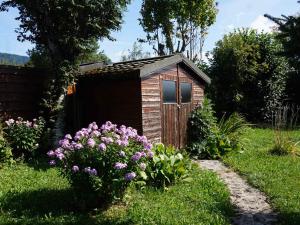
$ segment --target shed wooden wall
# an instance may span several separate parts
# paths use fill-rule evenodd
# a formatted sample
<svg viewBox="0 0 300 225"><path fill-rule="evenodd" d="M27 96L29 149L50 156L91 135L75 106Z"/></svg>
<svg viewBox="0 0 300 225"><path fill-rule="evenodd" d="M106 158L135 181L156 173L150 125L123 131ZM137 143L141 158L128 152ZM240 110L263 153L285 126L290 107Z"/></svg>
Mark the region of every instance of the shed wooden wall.
<svg viewBox="0 0 300 225"><path fill-rule="evenodd" d="M91 122L96 121L99 125L109 120L110 121L119 125L123 125L130 126L136 129L141 133L142 129L141 102L141 82L137 79L115 80L87 79L83 79L78 81L77 94L77 101L78 105L76 106L79 111L79 125L77 128L85 127Z"/></svg>
<svg viewBox="0 0 300 225"><path fill-rule="evenodd" d="M162 121L162 106L161 79L177 80L176 79L178 75L181 80L192 81L192 109L201 104L203 100L204 96L204 82L199 81L193 76L191 71L189 71L179 64L178 67L175 65L169 67L156 72L150 76L145 79L141 80L142 108L142 113L143 135L147 136L151 141L155 143L162 142L162 134L163 130ZM183 123L184 129L186 129L186 124L188 117L180 118ZM184 142L186 139L184 136L183 138Z"/></svg>
<svg viewBox="0 0 300 225"><path fill-rule="evenodd" d="M0 66L0 116L2 119L15 118L19 116L23 117L26 119L32 119L38 116L39 106L42 97L44 84L48 77L46 73L41 71L35 70L30 68L26 68L11 66Z"/></svg>

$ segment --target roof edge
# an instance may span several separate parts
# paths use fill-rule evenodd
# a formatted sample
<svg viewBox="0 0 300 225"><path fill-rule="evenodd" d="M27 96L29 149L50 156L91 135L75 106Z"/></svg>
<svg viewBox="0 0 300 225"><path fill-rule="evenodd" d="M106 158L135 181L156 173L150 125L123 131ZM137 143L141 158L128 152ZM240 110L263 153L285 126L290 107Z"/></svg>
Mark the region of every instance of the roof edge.
<svg viewBox="0 0 300 225"><path fill-rule="evenodd" d="M185 64L203 80L207 83L209 84L211 83L211 79L201 70L190 60L183 55L181 54L177 54L173 56L172 56L161 61L159 61L155 63L146 65L141 68L140 69L140 76L141 78L145 78L151 74L159 69L162 69L167 67L173 64L176 64L182 62Z"/></svg>

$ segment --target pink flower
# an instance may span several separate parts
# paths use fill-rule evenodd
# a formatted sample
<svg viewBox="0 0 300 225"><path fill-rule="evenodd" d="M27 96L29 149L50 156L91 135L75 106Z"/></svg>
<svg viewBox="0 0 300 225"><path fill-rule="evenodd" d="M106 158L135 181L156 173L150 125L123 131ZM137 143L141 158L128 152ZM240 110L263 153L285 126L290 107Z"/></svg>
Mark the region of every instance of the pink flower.
<svg viewBox="0 0 300 225"><path fill-rule="evenodd" d="M92 148L94 147L96 143L94 139L90 138L89 138L87 142L87 145Z"/></svg>
<svg viewBox="0 0 300 225"><path fill-rule="evenodd" d="M102 142L99 146L99 150L101 151L105 151L106 149L106 145L103 143Z"/></svg>

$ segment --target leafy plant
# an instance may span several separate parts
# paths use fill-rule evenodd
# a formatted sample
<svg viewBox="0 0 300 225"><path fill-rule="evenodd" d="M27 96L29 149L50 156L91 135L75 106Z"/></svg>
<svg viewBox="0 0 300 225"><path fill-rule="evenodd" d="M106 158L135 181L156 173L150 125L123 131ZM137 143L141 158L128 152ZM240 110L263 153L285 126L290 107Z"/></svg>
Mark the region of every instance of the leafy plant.
<svg viewBox="0 0 300 225"><path fill-rule="evenodd" d="M152 147L145 136L139 136L136 130L130 127L120 126L120 128L108 121L99 128L95 122L77 132L73 138L69 133L59 142L59 146L56 150L52 150L47 153L51 158L50 165L59 164L63 175L67 177L74 189L81 207L92 207L104 202L108 202L122 198L126 187L132 182L143 184L147 178L145 170L149 161L153 156Z"/></svg>
<svg viewBox="0 0 300 225"><path fill-rule="evenodd" d="M2 163L9 162L13 162L12 155L12 150L8 143L4 138L3 135L4 135L2 125L0 122L0 164Z"/></svg>
<svg viewBox="0 0 300 225"><path fill-rule="evenodd" d="M199 107L192 111L192 112L189 118L188 125L188 141L189 143L200 142L204 141L204 140L217 130L217 120L215 116L214 117L214 112L210 99L206 98L205 98L203 102Z"/></svg>
<svg viewBox="0 0 300 225"><path fill-rule="evenodd" d="M216 159L221 157L229 152L234 151L238 151L242 149L242 145L241 134L245 131L248 126L247 122L243 117L236 113L231 114L227 119L224 115L218 124L216 121L216 118L213 111L212 106L209 100L205 99L202 106L194 110L192 113L189 121L188 132L189 141L188 150L194 155L198 158L205 158Z"/></svg>
<svg viewBox="0 0 300 225"><path fill-rule="evenodd" d="M39 142L44 130L45 122L43 118L39 117L38 119L34 119L32 122L28 121L24 121L20 116L17 120L11 119L7 120L6 123L5 131L7 139L10 145L13 149L15 156L18 156L23 154L26 156L34 156L36 153L36 151L39 147Z"/></svg>
<svg viewBox="0 0 300 225"><path fill-rule="evenodd" d="M165 147L163 144L156 144L153 148L154 155L147 168L146 173L148 176L148 183L156 187L162 187L166 188L166 186L172 184L181 179L185 179L188 177L191 166L191 162L188 156L184 151L180 152L178 151L172 146Z"/></svg>

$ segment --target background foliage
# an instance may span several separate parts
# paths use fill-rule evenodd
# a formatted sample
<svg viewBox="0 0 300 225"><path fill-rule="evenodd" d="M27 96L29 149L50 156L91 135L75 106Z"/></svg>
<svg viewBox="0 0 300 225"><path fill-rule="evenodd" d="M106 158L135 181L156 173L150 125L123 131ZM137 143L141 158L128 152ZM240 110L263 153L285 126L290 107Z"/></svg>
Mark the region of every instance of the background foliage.
<svg viewBox="0 0 300 225"><path fill-rule="evenodd" d="M212 80L212 84L210 88L210 95L213 101L218 117L220 117L225 113L239 112L246 116L248 120L256 122L261 121L271 120L272 113L281 103L285 98L285 91L287 76L289 70L289 66L286 58L278 55L278 52L282 50L282 45L275 39L273 34L261 33L257 31L249 29L240 29L226 35L216 45L212 53L212 57L210 61L211 65L209 71Z"/></svg>

